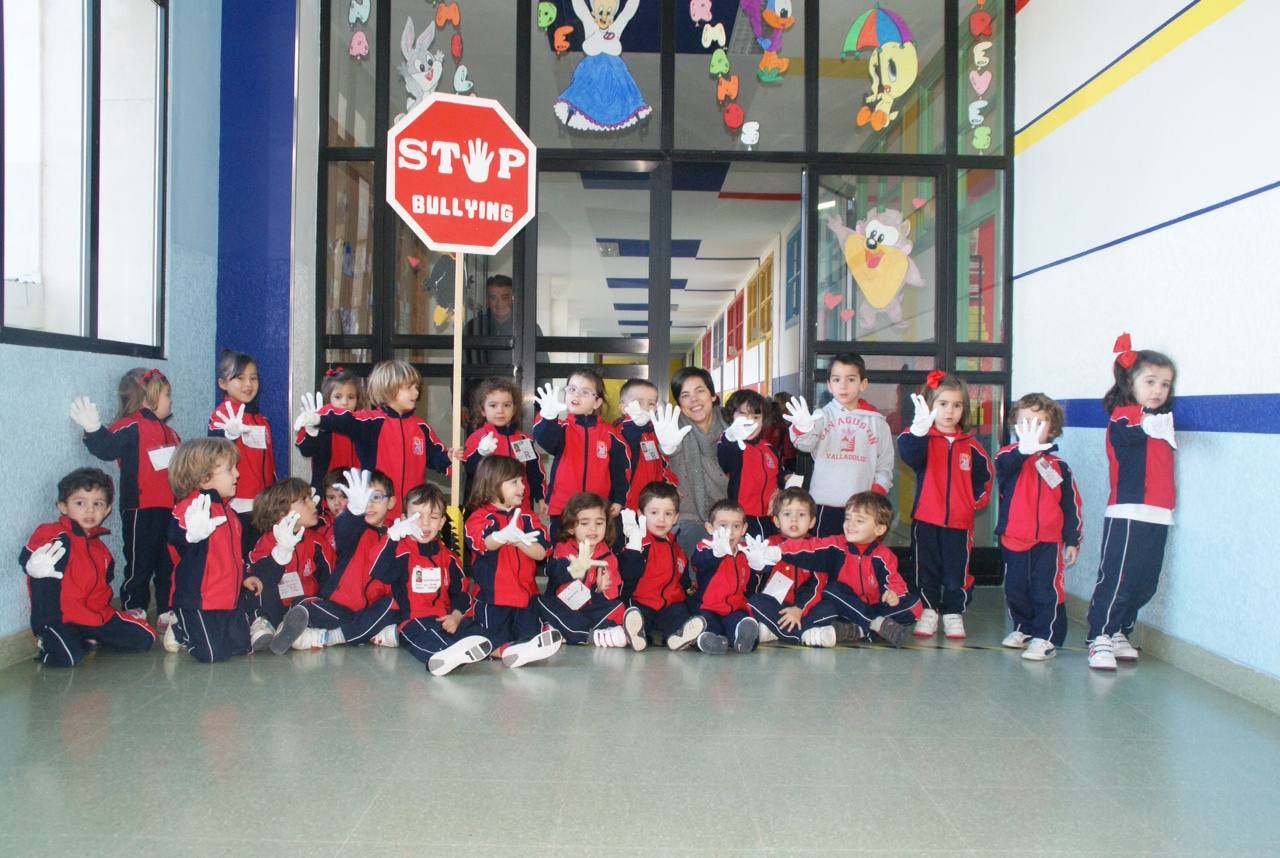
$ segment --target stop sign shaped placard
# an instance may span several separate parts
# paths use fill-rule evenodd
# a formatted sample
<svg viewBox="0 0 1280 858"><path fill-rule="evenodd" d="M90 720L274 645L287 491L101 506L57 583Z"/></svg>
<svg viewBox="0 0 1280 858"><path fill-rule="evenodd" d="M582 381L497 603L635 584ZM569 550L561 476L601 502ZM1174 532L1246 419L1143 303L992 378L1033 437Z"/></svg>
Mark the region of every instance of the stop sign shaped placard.
<svg viewBox="0 0 1280 858"><path fill-rule="evenodd" d="M436 93L427 95L390 129L388 136L386 200L427 246L436 251L491 255L499 251L535 214L536 148L496 100Z"/></svg>

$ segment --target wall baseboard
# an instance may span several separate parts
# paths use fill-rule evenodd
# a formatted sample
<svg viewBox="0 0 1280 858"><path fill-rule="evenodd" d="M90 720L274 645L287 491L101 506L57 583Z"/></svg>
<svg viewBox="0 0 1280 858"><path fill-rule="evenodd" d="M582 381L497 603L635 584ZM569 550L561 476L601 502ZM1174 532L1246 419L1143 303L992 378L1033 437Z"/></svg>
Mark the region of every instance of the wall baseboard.
<svg viewBox="0 0 1280 858"><path fill-rule="evenodd" d="M1280 715L1280 680L1235 662L1140 622L1135 627L1134 642L1144 654L1152 656L1228 692ZM1068 593L1067 608L1070 619L1087 625L1088 600Z"/></svg>
<svg viewBox="0 0 1280 858"><path fill-rule="evenodd" d="M35 636L28 630L24 630L5 636L0 636L0 669L25 661L32 659L36 653Z"/></svg>

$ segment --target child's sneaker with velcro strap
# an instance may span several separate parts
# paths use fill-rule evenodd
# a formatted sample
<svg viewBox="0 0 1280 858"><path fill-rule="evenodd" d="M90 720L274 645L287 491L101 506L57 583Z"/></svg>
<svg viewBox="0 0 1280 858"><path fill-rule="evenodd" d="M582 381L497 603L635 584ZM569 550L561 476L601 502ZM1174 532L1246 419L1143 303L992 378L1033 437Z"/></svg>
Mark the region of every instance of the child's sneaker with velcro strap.
<svg viewBox="0 0 1280 858"><path fill-rule="evenodd" d="M1119 661L1134 661L1138 660L1140 654L1138 649L1134 647L1122 631L1110 636L1115 657Z"/></svg>
<svg viewBox="0 0 1280 858"><path fill-rule="evenodd" d="M1046 661L1056 657L1056 647L1052 643L1045 639L1039 638L1033 638L1028 644L1021 654L1022 659L1030 661Z"/></svg>
<svg viewBox="0 0 1280 858"><path fill-rule="evenodd" d="M1088 666L1092 669L1114 671L1117 667L1114 651L1111 639L1108 635L1099 635L1089 644L1088 657Z"/></svg>

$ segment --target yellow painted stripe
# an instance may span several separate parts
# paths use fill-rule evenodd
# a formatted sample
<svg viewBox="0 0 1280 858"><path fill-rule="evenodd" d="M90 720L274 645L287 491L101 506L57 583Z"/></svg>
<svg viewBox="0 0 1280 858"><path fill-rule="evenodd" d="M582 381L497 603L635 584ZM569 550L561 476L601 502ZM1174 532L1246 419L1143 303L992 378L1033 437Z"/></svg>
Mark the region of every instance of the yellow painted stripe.
<svg viewBox="0 0 1280 858"><path fill-rule="evenodd" d="M1097 104L1123 85L1229 12L1243 4L1244 0L1201 0L1138 46L1130 53L1031 125L1015 136L1014 155L1021 154L1085 111Z"/></svg>

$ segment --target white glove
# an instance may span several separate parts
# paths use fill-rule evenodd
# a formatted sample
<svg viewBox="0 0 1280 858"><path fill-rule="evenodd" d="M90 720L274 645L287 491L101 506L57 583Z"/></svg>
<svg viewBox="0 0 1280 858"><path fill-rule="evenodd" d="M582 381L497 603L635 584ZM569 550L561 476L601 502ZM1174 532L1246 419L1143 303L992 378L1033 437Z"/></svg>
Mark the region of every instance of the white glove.
<svg viewBox="0 0 1280 858"><path fill-rule="evenodd" d="M238 409L230 402L226 402L223 411L215 411L213 428L222 430L227 439L234 441L244 434L245 428L243 420L245 405L241 403Z"/></svg>
<svg viewBox="0 0 1280 858"><path fill-rule="evenodd" d="M197 543L209 538L219 525L226 523L227 519L225 515L214 517L210 517L210 498L206 495L201 494L194 498L186 510L184 519L185 531L185 537L188 543Z"/></svg>
<svg viewBox="0 0 1280 858"><path fill-rule="evenodd" d="M791 424L798 435L804 435L813 431L825 421L825 415L822 410L810 411L806 399L802 397L792 397L785 408L787 413L783 415L783 419Z"/></svg>
<svg viewBox="0 0 1280 858"><path fill-rule="evenodd" d="M539 535L535 532L526 532L521 529L518 517L514 517L505 527L490 535L501 544L518 544L531 545L537 543Z"/></svg>
<svg viewBox="0 0 1280 858"><path fill-rule="evenodd" d="M642 515L638 515L634 510L624 509L621 513L623 531L626 541L625 550L642 551L644 538L647 532L647 519Z"/></svg>
<svg viewBox="0 0 1280 858"><path fill-rule="evenodd" d="M711 541L711 548L715 557L720 558L736 553L736 547L729 542L728 529L724 527L719 527L714 531Z"/></svg>
<svg viewBox="0 0 1280 858"><path fill-rule="evenodd" d="M663 453L668 456L673 455L679 448L685 436L692 430L692 426L679 427L679 409L669 404L663 404L650 415L654 432Z"/></svg>
<svg viewBox="0 0 1280 858"><path fill-rule="evenodd" d="M101 426L101 420L97 406L87 397L80 396L74 399L70 410L70 417L76 423L87 433L96 432Z"/></svg>
<svg viewBox="0 0 1280 858"><path fill-rule="evenodd" d="M364 515L367 510L373 492L370 485L371 475L370 471L351 468L344 472L345 484L339 482L334 486L348 498L347 510L353 515L359 517Z"/></svg>
<svg viewBox="0 0 1280 858"><path fill-rule="evenodd" d="M767 544L762 538L751 535L746 535L742 549L751 570L760 571L769 565L765 556Z"/></svg>
<svg viewBox="0 0 1280 858"><path fill-rule="evenodd" d="M477 451L482 457L486 457L490 455L497 449L498 443L496 436L492 431L483 436L477 445Z"/></svg>
<svg viewBox="0 0 1280 858"><path fill-rule="evenodd" d="M321 507L321 498L314 488L312 488L310 498L311 502L316 508L318 512Z"/></svg>
<svg viewBox="0 0 1280 858"><path fill-rule="evenodd" d="M1046 422L1042 419L1036 419L1024 418L1015 425L1014 432L1018 447L1018 452L1026 457L1051 448L1053 444L1038 442Z"/></svg>
<svg viewBox="0 0 1280 858"><path fill-rule="evenodd" d="M637 400L631 400L627 404L624 410L626 415L630 417L632 421L635 425L643 427L649 424L651 420L651 414L643 408Z"/></svg>
<svg viewBox="0 0 1280 858"><path fill-rule="evenodd" d="M1147 414L1143 416L1141 423L1142 430L1149 436L1156 439L1166 441L1172 448L1177 449L1174 427L1173 414L1168 412L1163 414Z"/></svg>
<svg viewBox="0 0 1280 858"><path fill-rule="evenodd" d="M56 540L38 548L31 553L25 565L26 572L32 578L37 579L48 578L63 579L63 573L55 568L57 563L64 556L66 549L61 542Z"/></svg>
<svg viewBox="0 0 1280 858"><path fill-rule="evenodd" d="M914 416L909 431L917 437L923 437L927 435L930 429L934 424L938 413L936 408L930 410L924 396L917 394L911 394L911 400L915 408Z"/></svg>
<svg viewBox="0 0 1280 858"><path fill-rule="evenodd" d="M300 429L305 429L309 436L316 437L319 433L320 416L318 412L322 404L322 394L318 391L313 394L309 393L301 395L301 411L296 419L293 427L295 433Z"/></svg>
<svg viewBox="0 0 1280 858"><path fill-rule="evenodd" d="M272 533L276 544L271 553L272 558L281 566L285 566L291 561L296 547L303 537L304 530L297 525L301 515L296 512L290 512L283 517L273 526Z"/></svg>
<svg viewBox="0 0 1280 858"><path fill-rule="evenodd" d="M547 383L540 389L535 397L535 401L539 407L541 415L544 419L555 420L568 412L568 406L564 403L563 388L554 387L551 383Z"/></svg>
<svg viewBox="0 0 1280 858"><path fill-rule="evenodd" d="M399 541L410 536L416 539L422 539L424 534L421 528L417 523L421 515L415 512L406 518L402 517L395 520L387 532L388 537L393 541Z"/></svg>
<svg viewBox="0 0 1280 858"><path fill-rule="evenodd" d="M736 415L733 421L724 433L724 438L731 442L736 442L740 450L745 450L745 441L755 430L758 424L750 418L743 415Z"/></svg>
<svg viewBox="0 0 1280 858"><path fill-rule="evenodd" d="M570 559L568 570L572 578L576 580L582 580L591 568L607 568L607 562L602 560L596 560L592 558L590 549L585 542L579 542L579 553Z"/></svg>

